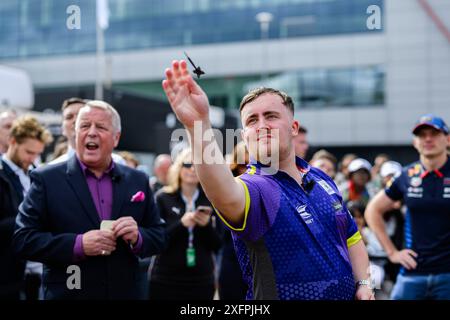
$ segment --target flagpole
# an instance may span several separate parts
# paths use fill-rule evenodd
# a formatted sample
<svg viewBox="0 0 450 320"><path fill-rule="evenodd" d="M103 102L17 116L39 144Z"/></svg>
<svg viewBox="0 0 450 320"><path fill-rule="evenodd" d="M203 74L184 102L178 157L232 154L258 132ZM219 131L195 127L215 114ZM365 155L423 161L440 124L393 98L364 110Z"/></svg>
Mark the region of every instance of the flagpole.
<svg viewBox="0 0 450 320"><path fill-rule="evenodd" d="M97 70L96 74L95 95L95 100L103 100L104 96L104 84L105 62L105 46L104 31L108 26L108 7L107 0L96 0L96 68Z"/></svg>
<svg viewBox="0 0 450 320"><path fill-rule="evenodd" d="M95 97L96 100L103 100L103 87L104 53L104 38L103 31L97 23L96 30L96 39L97 43L96 56L96 64L97 70L96 74Z"/></svg>

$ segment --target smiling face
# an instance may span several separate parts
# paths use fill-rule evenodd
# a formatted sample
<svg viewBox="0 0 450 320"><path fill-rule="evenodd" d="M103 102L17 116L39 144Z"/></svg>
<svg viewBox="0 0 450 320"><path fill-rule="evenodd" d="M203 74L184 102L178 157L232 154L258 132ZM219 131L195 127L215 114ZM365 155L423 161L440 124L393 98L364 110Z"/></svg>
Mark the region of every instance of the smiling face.
<svg viewBox="0 0 450 320"><path fill-rule="evenodd" d="M292 112L284 105L281 97L276 94L270 93L265 93L248 103L242 108L241 115L243 128L242 137L248 148L250 155L263 163L262 159L267 158L272 159L271 163L280 161L289 157L293 152L292 140L298 130L298 122L294 120Z"/></svg>
<svg viewBox="0 0 450 320"><path fill-rule="evenodd" d="M111 160L111 155L114 148L118 145L120 134L113 126L112 115L108 110L89 106L85 106L80 110L76 124L76 153L80 160L90 169L95 172L103 172L109 167Z"/></svg>

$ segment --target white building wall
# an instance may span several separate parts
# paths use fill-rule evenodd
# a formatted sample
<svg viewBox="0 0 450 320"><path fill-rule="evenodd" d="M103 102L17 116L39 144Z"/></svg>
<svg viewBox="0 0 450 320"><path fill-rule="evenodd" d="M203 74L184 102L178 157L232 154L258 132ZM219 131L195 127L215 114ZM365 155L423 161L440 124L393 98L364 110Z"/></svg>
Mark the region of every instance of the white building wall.
<svg viewBox="0 0 450 320"><path fill-rule="evenodd" d="M420 115L431 112L438 114L450 124L450 42L438 29L417 0L386 0L383 20L384 32L333 36L311 37L263 42L229 43L225 44L132 51L108 54L108 63L112 80L117 82L162 80L164 70L173 59L184 58L183 51L187 52L207 73L206 77L212 78L253 74L259 75L263 67L268 73L321 67L346 67L384 64L386 72L386 105L381 107L341 108L343 107L298 111L296 116L309 130L309 141L315 145L401 145L410 144L411 138L410 130ZM74 56L56 57L10 61L6 64L24 69L29 72L36 87L69 86L95 83L95 55L80 55ZM427 0L438 15L450 30L450 0Z"/></svg>

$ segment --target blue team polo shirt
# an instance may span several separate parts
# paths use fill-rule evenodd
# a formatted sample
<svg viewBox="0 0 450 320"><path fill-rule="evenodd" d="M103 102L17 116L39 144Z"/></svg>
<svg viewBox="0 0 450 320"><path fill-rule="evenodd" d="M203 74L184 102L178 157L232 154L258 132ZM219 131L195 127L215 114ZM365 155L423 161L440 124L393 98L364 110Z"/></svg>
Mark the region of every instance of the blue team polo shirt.
<svg viewBox="0 0 450 320"><path fill-rule="evenodd" d="M248 285L247 299L318 300L333 300L354 299L355 285L349 256L348 247L358 242L361 238L354 221L344 204L335 183L319 169L310 167L304 160L297 158L296 163L300 173L303 177L303 188L285 172L280 171L272 175L264 174L264 167L258 163L251 163L246 173L237 178L243 184L246 195L245 216L243 226L233 226L221 217L232 232L237 257L243 272L244 279Z"/></svg>
<svg viewBox="0 0 450 320"><path fill-rule="evenodd" d="M420 162L412 163L404 168L401 175L393 181L391 185L385 190L387 196L394 200L399 200L403 199L407 208L407 213L405 225L405 246L415 251L418 255L417 260L417 269L411 270L401 269L403 274L427 274L450 273L450 162L448 158L446 164L438 170L432 171L427 171Z"/></svg>

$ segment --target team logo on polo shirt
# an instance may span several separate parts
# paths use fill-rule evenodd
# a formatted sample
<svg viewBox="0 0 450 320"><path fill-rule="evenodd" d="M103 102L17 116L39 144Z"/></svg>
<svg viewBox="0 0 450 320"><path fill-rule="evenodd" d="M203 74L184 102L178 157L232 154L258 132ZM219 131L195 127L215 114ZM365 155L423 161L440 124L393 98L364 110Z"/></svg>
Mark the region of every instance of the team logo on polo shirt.
<svg viewBox="0 0 450 320"><path fill-rule="evenodd" d="M335 192L331 186L326 182L323 180L319 180L318 183L329 195L335 194Z"/></svg>
<svg viewBox="0 0 450 320"><path fill-rule="evenodd" d="M311 214L306 211L307 209L307 205L301 205L296 208L297 211L306 224L309 224L313 222L313 219Z"/></svg>
<svg viewBox="0 0 450 320"><path fill-rule="evenodd" d="M422 183L422 178L418 177L412 177L410 181L410 185L413 187L419 187Z"/></svg>
<svg viewBox="0 0 450 320"><path fill-rule="evenodd" d="M407 191L408 191L407 196L407 197L412 198L422 198L423 196L423 188L419 187L409 187Z"/></svg>
<svg viewBox="0 0 450 320"><path fill-rule="evenodd" d="M450 185L450 177L444 177L443 181L443 185Z"/></svg>
<svg viewBox="0 0 450 320"><path fill-rule="evenodd" d="M450 198L450 187L444 187L443 192L443 198Z"/></svg>
<svg viewBox="0 0 450 320"><path fill-rule="evenodd" d="M392 177L387 181L386 186L386 188L390 188L395 180L395 179L396 178Z"/></svg>
<svg viewBox="0 0 450 320"><path fill-rule="evenodd" d="M334 203L333 202L333 207L335 211L339 211L343 208L342 204L338 201Z"/></svg>
<svg viewBox="0 0 450 320"><path fill-rule="evenodd" d="M419 164L417 164L413 167L408 169L408 176L410 177L414 177L412 176L418 175L420 174L422 170L422 166Z"/></svg>

